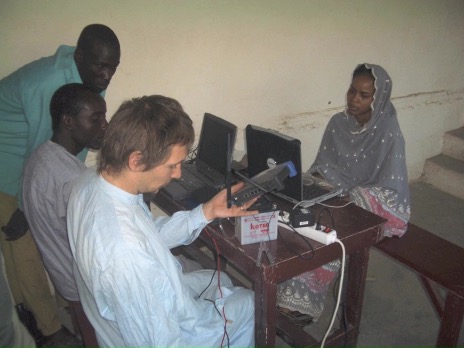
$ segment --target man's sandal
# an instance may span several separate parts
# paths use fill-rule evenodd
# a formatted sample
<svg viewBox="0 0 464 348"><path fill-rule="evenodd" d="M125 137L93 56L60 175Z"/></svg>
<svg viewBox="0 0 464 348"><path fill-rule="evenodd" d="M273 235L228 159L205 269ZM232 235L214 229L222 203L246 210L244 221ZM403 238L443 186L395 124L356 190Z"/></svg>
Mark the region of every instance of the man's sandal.
<svg viewBox="0 0 464 348"><path fill-rule="evenodd" d="M294 323L299 326L303 327L312 323L313 319L310 315L304 314L298 311L292 311L286 308L281 307L277 305L277 310L287 317L288 318Z"/></svg>

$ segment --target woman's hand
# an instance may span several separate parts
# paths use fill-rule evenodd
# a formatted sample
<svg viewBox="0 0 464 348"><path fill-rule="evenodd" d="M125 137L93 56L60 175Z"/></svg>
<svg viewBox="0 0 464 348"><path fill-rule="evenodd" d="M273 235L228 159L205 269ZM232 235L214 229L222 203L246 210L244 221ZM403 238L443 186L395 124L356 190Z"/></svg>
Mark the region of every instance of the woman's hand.
<svg viewBox="0 0 464 348"><path fill-rule="evenodd" d="M260 212L256 210L252 211L246 211L257 199L257 198L251 200L244 203L241 207L233 205L229 208L227 206L227 190L223 189L210 200L203 204L203 211L204 215L208 220L212 220L216 218L239 217L246 216L255 215ZM239 183L231 187L231 193L233 194L243 188L245 184L243 183Z"/></svg>

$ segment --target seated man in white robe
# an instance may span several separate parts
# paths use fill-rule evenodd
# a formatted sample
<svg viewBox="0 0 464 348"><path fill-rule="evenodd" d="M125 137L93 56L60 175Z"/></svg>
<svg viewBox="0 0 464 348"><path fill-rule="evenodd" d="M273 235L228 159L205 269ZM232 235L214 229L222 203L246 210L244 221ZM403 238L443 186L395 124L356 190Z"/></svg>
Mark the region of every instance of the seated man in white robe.
<svg viewBox="0 0 464 348"><path fill-rule="evenodd" d="M111 120L103 141L97 171L89 170L73 188L68 207L68 233L74 261L74 271L83 307L96 332L100 347L218 347L222 345L232 347L254 347L254 299L252 291L234 286L225 274L206 270L184 273L179 263L169 249L193 242L207 224L216 218L254 215L258 211L246 211L255 201L251 201L240 207L227 207L225 189L209 201L190 211L179 212L170 217L154 218L143 200L143 193L155 192L181 175L181 166L194 140L193 123L177 101L160 95L133 99L123 103ZM232 187L232 193L244 186L239 184Z"/></svg>

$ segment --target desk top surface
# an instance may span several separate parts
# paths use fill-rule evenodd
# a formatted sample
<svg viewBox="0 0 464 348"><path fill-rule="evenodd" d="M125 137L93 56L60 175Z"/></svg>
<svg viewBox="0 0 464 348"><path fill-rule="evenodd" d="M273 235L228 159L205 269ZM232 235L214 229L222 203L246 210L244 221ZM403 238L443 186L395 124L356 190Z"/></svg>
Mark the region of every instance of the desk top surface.
<svg viewBox="0 0 464 348"><path fill-rule="evenodd" d="M313 248L314 252L300 235L279 226L277 239L266 243L274 260L272 266L264 255L262 267L255 267L260 243L241 245L235 235L235 230L233 224L226 220L222 220L222 230L214 222L207 226L207 233L203 232L200 237L203 242L213 248L213 238L219 246L220 253L250 276L256 276L264 271L277 282L287 278L318 267L336 258L341 256L340 244L336 243L326 246L307 238ZM332 215L338 239L342 242L345 247L347 255L369 247L378 242L382 237L382 229L386 220L353 204L346 205L346 200L335 198L326 202L332 206L344 206L339 208L328 208ZM153 202L161 209L168 214L184 209L182 202L174 202L161 192L153 197ZM331 226L330 215L325 212L321 214L321 224ZM324 206L316 205L311 208L317 219Z"/></svg>

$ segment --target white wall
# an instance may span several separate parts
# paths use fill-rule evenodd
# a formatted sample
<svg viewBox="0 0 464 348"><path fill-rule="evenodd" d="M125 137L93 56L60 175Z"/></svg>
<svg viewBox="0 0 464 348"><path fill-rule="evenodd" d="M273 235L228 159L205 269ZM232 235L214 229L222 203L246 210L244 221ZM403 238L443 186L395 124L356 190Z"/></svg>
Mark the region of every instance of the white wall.
<svg viewBox="0 0 464 348"><path fill-rule="evenodd" d="M5 76L29 61L53 54L60 43L74 45L82 28L89 23L103 23L111 27L119 37L122 49L121 64L107 92L108 116L112 115L124 99L149 94L162 94L178 99L194 120L198 132L203 112L209 112L230 120L242 129L249 123L276 129L301 140L304 147L304 169L311 164L330 116L343 108L351 72L358 63L368 62L382 65L390 74L394 83L393 97L406 141L409 173L411 180L420 175L425 159L440 152L444 132L464 125L464 0L312 0L163 0L130 1L122 0L40 0L0 0L0 77ZM237 149L243 149L243 135L241 131Z"/></svg>

